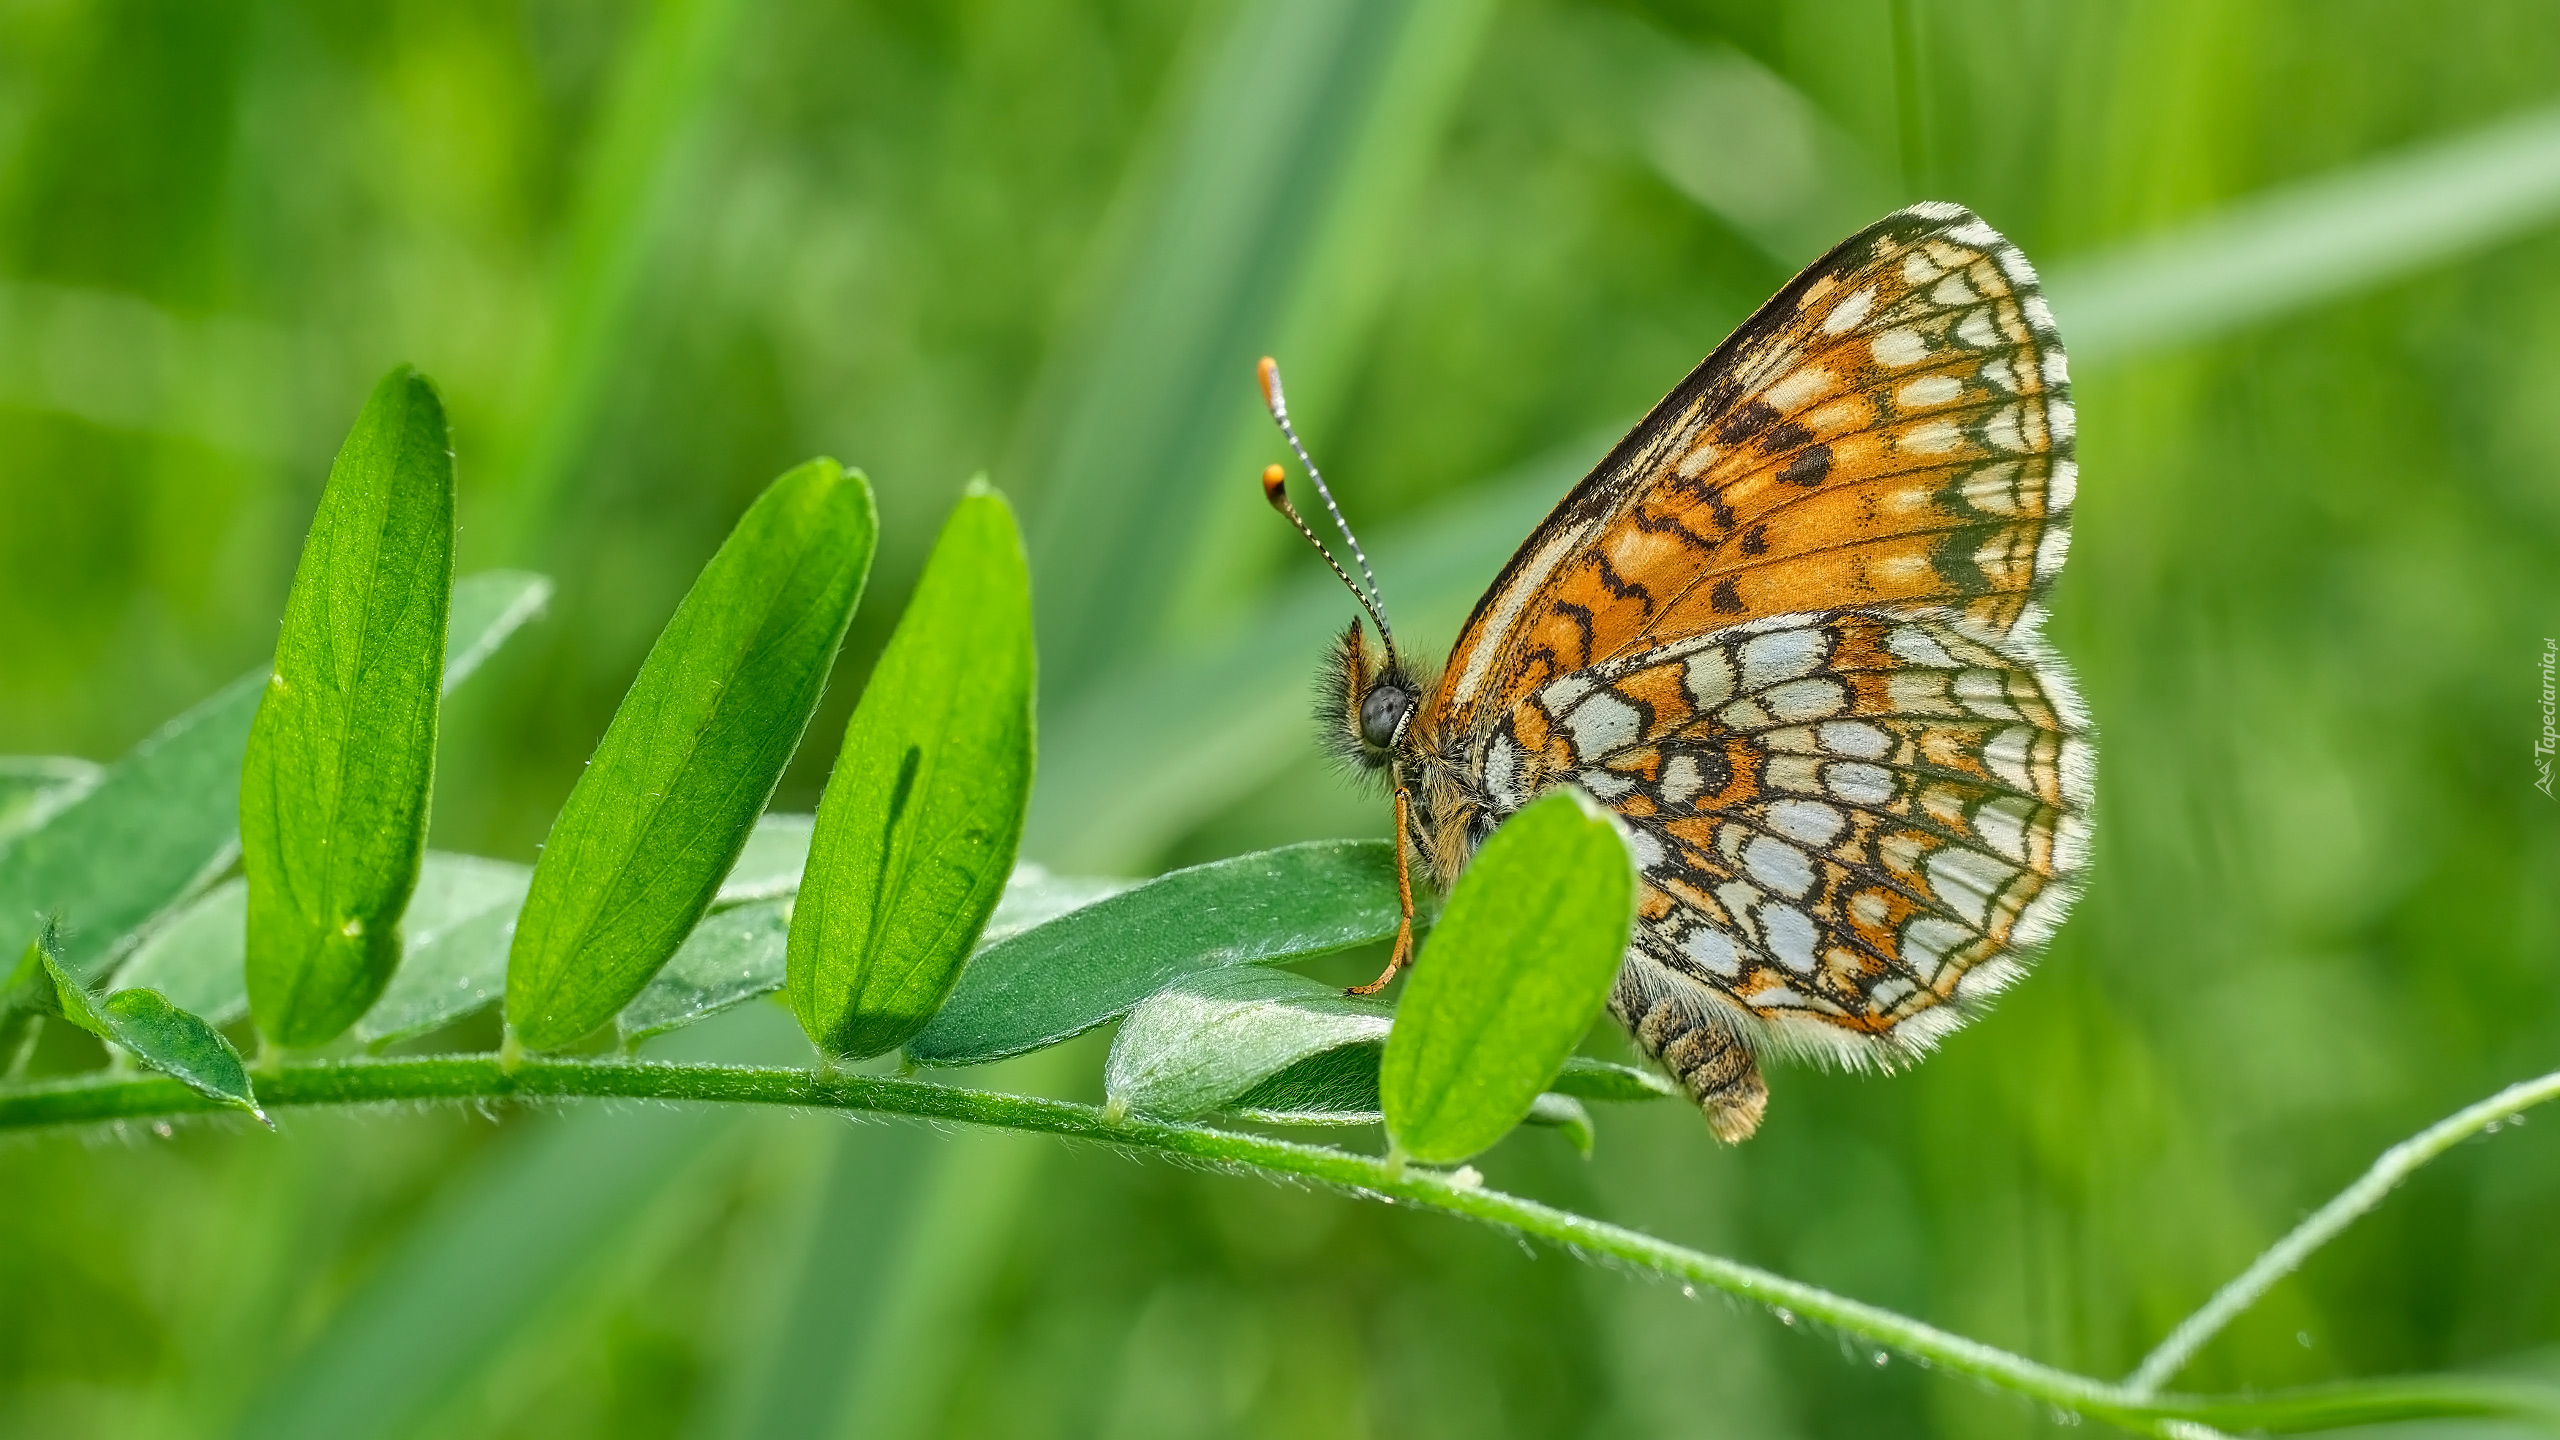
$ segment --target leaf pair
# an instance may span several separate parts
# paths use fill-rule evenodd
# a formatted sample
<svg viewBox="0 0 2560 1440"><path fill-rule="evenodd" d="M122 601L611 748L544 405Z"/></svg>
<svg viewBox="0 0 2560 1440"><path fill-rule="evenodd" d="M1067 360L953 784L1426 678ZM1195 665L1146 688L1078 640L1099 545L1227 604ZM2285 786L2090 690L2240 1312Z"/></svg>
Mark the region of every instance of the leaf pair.
<svg viewBox="0 0 2560 1440"><path fill-rule="evenodd" d="M606 1023L651 980L705 914L740 853L813 714L864 585L877 533L872 495L864 477L820 458L784 474L750 507L701 573L656 642L552 827L515 930L507 976L505 1012L515 1042L538 1051L569 1045Z"/></svg>
<svg viewBox="0 0 2560 1440"><path fill-rule="evenodd" d="M570 1045L619 1016L633 1040L738 999L763 983L754 966L787 916L792 1003L811 1039L832 1056L861 1056L897 1047L936 1011L1005 890L1032 774L1033 667L1027 575L1013 518L1001 495L975 484L954 513L854 715L812 830L756 823L811 718L863 588L877 530L868 483L823 459L784 475L742 518L659 638L555 824L517 922L507 973L506 1014L514 1042L536 1051ZM767 901L728 912L696 934L716 896ZM682 946L681 973L651 989ZM741 855L759 834L769 855ZM654 999L623 1014L646 989Z"/></svg>

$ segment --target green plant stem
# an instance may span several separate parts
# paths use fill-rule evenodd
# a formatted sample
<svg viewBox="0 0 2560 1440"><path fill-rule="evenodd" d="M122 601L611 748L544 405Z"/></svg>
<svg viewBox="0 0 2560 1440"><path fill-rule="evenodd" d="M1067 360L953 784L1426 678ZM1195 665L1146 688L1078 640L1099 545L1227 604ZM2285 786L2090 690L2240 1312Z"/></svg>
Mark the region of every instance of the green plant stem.
<svg viewBox="0 0 2560 1440"><path fill-rule="evenodd" d="M2191 1440L2231 1427L2291 1431L2409 1418L2501 1414L2560 1416L2549 1390L2459 1377L2415 1377L2249 1397L2162 1395L2067 1372L1773 1273L1481 1186L1469 1171L1441 1172L1344 1151L1207 1127L1110 1118L1093 1106L894 1078L781 1068L680 1064L628 1059L586 1061L526 1058L511 1069L493 1054L295 1063L260 1078L260 1096L268 1108L438 1100L629 1098L840 1109L1040 1132L1326 1184L1387 1204L1408 1203L1510 1229L1568 1249L1766 1305L1785 1323L1813 1321L1944 1370L2140 1433ZM161 1077L99 1073L0 1091L0 1130L79 1125L206 1111L213 1104L178 1082ZM2457 1138L2560 1091L2560 1075L2513 1088L2397 1147L2376 1169L2382 1189ZM2366 1192L2363 1181L2330 1209Z"/></svg>
<svg viewBox="0 0 2560 1440"><path fill-rule="evenodd" d="M2360 1178L2300 1223L2172 1331L2125 1381L2125 1390L2137 1396L2151 1394L2184 1368L2204 1345L2311 1254L2376 1205L2413 1172L2463 1140L2560 1095L2560 1071L2509 1086L2387 1149Z"/></svg>

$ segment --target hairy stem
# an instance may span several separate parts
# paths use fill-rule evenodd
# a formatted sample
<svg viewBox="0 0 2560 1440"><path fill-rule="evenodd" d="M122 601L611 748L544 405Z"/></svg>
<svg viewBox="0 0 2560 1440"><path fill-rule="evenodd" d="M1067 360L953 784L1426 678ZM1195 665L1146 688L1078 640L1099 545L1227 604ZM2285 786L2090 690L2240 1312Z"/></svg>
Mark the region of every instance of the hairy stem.
<svg viewBox="0 0 2560 1440"><path fill-rule="evenodd" d="M2182 1370L2205 1344L2315 1251L2376 1205L2413 1172L2464 1139L2560 1095L2560 1071L2507 1087L2384 1151L2363 1176L2300 1223L2172 1331L2125 1382L2125 1388L2136 1396L2151 1394Z"/></svg>
<svg viewBox="0 0 2560 1440"><path fill-rule="evenodd" d="M259 1099L269 1109L429 1100L627 1098L838 1109L1046 1133L1248 1171L1302 1178L1388 1204L1407 1203L1510 1229L1600 1259L1765 1304L1784 1322L1810 1321L1997 1388L2146 1434L2196 1440L2226 1427L2294 1431L2405 1418L2495 1414L2560 1415L2548 1389L2455 1377L2421 1377L2238 1398L2162 1395L2065 1371L1767 1271L1481 1186L1470 1171L1440 1172L1350 1152L1208 1127L1111 1118L1093 1106L892 1078L796 1069L610 1060L524 1059L510 1069L492 1054L293 1063L259 1078ZM212 1103L166 1077L96 1074L0 1091L0 1130L90 1124L211 1110ZM2381 1188L2467 1131L2436 1136L2522 1091L2547 1099L2560 1089L2558 1075L2511 1090L2395 1149L2375 1173L2402 1157Z"/></svg>

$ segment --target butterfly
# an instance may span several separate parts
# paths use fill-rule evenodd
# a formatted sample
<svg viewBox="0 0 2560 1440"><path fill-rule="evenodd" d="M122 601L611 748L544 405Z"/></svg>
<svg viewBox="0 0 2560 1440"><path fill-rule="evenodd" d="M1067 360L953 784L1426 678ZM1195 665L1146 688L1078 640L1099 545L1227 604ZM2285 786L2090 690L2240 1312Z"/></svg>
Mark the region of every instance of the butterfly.
<svg viewBox="0 0 2560 1440"><path fill-rule="evenodd" d="M2041 636L2041 598L2064 561L2077 474L2065 352L2029 261L1966 208L1934 202L1897 211L1847 239L1795 278L1690 373L1534 529L1475 607L1444 666L1430 672L1398 649L1366 558L1290 423L1276 364L1260 363L1264 398L1367 583L1353 579L1291 503L1282 466L1263 472L1265 496L1324 557L1378 630L1374 649L1356 616L1330 657L1318 718L1330 749L1392 790L1404 922L1379 990L1411 956L1413 875L1445 891L1496 825L1548 788L1575 784L1615 812L1640 873L1637 925L1609 1004L1638 1047L1684 1086L1723 1141L1752 1135L1768 1103L1761 1055L1895 1069L1917 1058L2015 979L2076 898L2088 863L2094 735L2066 667Z"/></svg>

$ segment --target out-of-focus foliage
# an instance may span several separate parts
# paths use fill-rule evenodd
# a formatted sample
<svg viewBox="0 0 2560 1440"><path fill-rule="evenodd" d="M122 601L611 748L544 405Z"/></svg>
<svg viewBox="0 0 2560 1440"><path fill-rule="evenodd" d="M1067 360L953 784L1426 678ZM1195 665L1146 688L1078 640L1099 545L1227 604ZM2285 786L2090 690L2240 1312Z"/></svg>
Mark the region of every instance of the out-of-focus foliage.
<svg viewBox="0 0 2560 1440"><path fill-rule="evenodd" d="M526 863L662 619L766 478L811 452L862 465L880 489L879 599L858 617L839 680L864 674L961 485L980 468L1023 503L1044 630L1042 779L1138 793L1137 820L1035 797L1030 858L1145 872L1303 837L1384 833L1384 805L1323 777L1297 692L1159 682L1275 663L1232 640L1349 614L1250 490L1265 459L1247 365L1264 349L1289 360L1300 421L1378 554L1402 629L1438 644L1511 537L1635 414L1826 240L1906 198L1960 199L2006 230L2051 274L2082 416L2081 521L2052 626L2097 710L2106 758L2093 891L2037 973L1922 1067L1885 1080L1780 1069L1761 1137L1724 1151L1674 1105L1608 1108L1592 1163L1533 1132L1480 1160L1492 1181L1751 1258L2080 1370L2113 1372L2384 1143L2508 1079L2560 1064L2560 814L2530 783L2560 535L2560 235L2529 204L2455 235L2405 211L2461 192L2375 183L2312 215L2325 277L2234 323L2123 324L2130 247L2241 216L2287 185L2398 174L2393 157L2560 103L2560 25L2541 4L2318 6L2246 0L2067 6L1918 0L911 5L769 0L350 6L62 0L0 7L0 752L109 758L269 654L292 560L337 440L374 375L411 360L445 386L459 455L460 570L524 564L560 576L560 604L448 709L433 843ZM2048 1418L1723 1307L1523 1253L1489 1233L1040 1142L769 1117L595 1111L491 1124L456 1114L358 1114L0 1148L0 1279L16 1337L0 1354L0 1433L55 1435L2027 1434ZM2560 1144L2540 1125L2448 1159L2273 1294L2189 1373L2197 1388L2491 1363L2560 1342ZM1100 1038L1016 1062L1007 1083L1098 1093ZM746 1055L789 1040L788 1019L764 1006L672 1039ZM2547 195L2549 148L2490 153L2489 195ZM776 804L810 809L831 747L810 746ZM858 685L837 683L816 723L836 734Z"/></svg>

